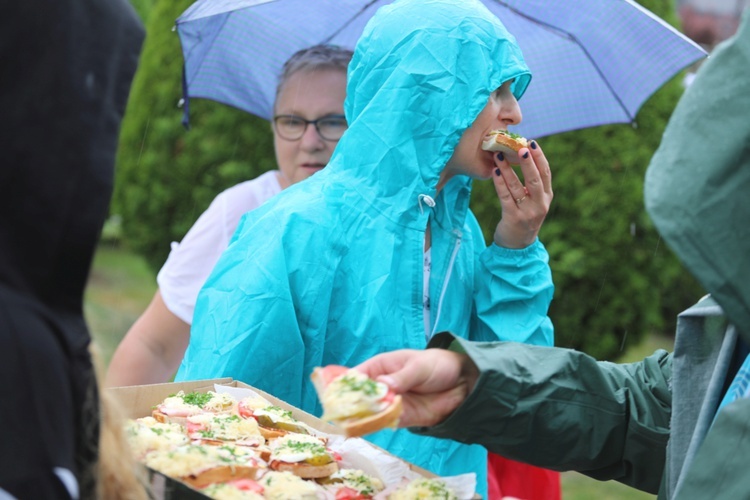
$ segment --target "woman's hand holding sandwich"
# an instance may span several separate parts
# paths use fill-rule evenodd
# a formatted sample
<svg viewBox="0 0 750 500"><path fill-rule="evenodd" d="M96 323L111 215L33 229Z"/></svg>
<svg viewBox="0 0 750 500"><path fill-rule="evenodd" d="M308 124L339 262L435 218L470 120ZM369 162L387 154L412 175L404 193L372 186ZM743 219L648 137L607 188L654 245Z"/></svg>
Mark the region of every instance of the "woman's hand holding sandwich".
<svg viewBox="0 0 750 500"><path fill-rule="evenodd" d="M499 246L509 248L524 248L534 242L548 212L553 196L551 184L551 173L549 164L540 146L534 141L530 141L528 147L521 148L518 152L518 160L524 180L523 184L513 169L506 154L500 153L496 155L497 168L493 180L502 208L502 217L496 228L493 240Z"/></svg>

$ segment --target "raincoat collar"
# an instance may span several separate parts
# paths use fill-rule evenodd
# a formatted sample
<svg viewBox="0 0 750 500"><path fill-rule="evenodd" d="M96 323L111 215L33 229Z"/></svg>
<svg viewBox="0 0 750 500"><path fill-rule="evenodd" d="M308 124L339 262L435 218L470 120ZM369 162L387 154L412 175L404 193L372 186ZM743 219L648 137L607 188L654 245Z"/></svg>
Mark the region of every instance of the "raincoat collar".
<svg viewBox="0 0 750 500"><path fill-rule="evenodd" d="M531 76L516 42L496 17L476 0L429 0L417 1L401 0L381 8L368 24L356 48L349 70L345 111L349 125L324 173L328 175L352 175L351 186L381 213L398 224L423 229L429 201L438 199L436 188L440 174L453 152L463 132L470 126L487 102L490 93L509 80L514 80L512 90L517 99L523 95ZM471 182L467 176L456 176L447 183L440 195L444 203L457 205L461 210L450 210L453 226L462 221L467 209ZM461 21L446 23L445 15Z"/></svg>

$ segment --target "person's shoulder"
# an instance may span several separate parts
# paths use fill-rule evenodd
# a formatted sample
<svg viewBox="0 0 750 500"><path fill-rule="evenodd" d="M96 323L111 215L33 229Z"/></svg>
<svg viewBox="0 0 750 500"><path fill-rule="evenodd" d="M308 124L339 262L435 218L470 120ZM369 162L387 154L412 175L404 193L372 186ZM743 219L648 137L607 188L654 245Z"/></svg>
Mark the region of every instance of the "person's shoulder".
<svg viewBox="0 0 750 500"><path fill-rule="evenodd" d="M233 186L228 188L215 197L214 202L224 203L231 211L246 212L256 208L280 192L281 188L277 176L277 171L269 171L253 179L241 182Z"/></svg>

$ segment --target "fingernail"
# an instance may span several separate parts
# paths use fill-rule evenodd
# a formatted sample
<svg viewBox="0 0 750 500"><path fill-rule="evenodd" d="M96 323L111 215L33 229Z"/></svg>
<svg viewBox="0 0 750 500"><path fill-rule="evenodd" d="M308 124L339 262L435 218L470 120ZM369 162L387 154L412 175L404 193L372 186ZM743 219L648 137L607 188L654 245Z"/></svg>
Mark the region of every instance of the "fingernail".
<svg viewBox="0 0 750 500"><path fill-rule="evenodd" d="M495 171L494 171L497 176L501 176L501 172L499 168L496 168Z"/></svg>
<svg viewBox="0 0 750 500"><path fill-rule="evenodd" d="M537 149L537 145L536 141L532 140L530 144L531 148L535 150Z"/></svg>
<svg viewBox="0 0 750 500"><path fill-rule="evenodd" d="M378 381L383 383L386 385L391 388L395 388L397 386L396 382L391 376L387 375L382 375L378 377L377 378Z"/></svg>
<svg viewBox="0 0 750 500"><path fill-rule="evenodd" d="M496 155L499 161L503 161L504 160L504 156L502 152L498 152L497 155Z"/></svg>
<svg viewBox="0 0 750 500"><path fill-rule="evenodd" d="M522 156L523 160L524 159L528 158L529 154L528 150L527 152L525 152Z"/></svg>

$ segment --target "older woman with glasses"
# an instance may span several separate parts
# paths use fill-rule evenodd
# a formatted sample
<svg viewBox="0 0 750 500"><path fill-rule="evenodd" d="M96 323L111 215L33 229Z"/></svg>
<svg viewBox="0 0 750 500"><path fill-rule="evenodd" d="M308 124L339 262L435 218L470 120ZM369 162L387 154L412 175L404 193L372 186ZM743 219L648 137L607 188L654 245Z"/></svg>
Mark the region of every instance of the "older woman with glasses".
<svg viewBox="0 0 750 500"><path fill-rule="evenodd" d="M299 51L286 62L278 83L273 121L274 143L278 169L232 187L217 196L179 244L173 242L173 249L157 277L159 287L147 309L130 329L116 351L109 366L107 385L115 386L166 382L174 375L188 345L194 308L198 292L222 253L226 249L242 215L255 209L282 190L309 177L326 166L338 141L348 126L342 112L346 89L346 72L352 53L347 49L322 45Z"/></svg>

